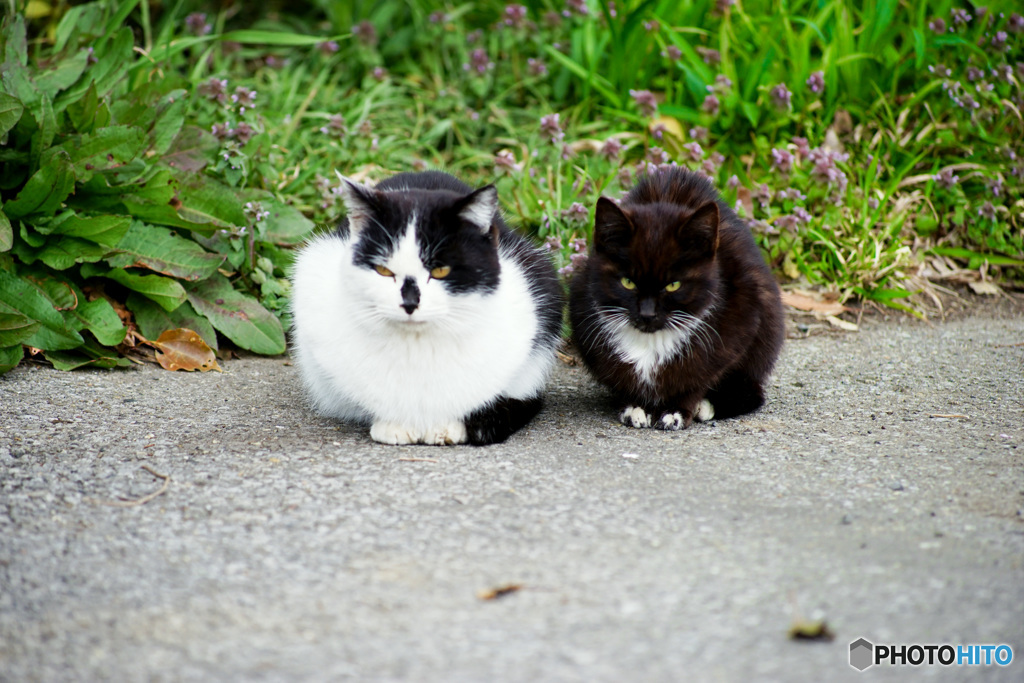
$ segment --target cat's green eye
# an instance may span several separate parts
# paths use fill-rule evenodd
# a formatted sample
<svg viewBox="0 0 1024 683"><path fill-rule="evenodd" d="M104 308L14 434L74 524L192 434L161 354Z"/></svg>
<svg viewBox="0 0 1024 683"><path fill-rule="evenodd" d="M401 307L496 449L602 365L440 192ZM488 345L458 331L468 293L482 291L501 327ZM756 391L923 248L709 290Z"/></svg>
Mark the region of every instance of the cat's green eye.
<svg viewBox="0 0 1024 683"><path fill-rule="evenodd" d="M623 287L628 290L632 290L636 289L636 285L628 278L624 277L619 281Z"/></svg>
<svg viewBox="0 0 1024 683"><path fill-rule="evenodd" d="M389 277L394 277L394 273L387 268L381 265L374 266L377 273L382 276Z"/></svg>
<svg viewBox="0 0 1024 683"><path fill-rule="evenodd" d="M430 272L430 276L435 279L442 279L448 276L451 272L451 266L441 266L433 268Z"/></svg>
<svg viewBox="0 0 1024 683"><path fill-rule="evenodd" d="M679 290L681 286L681 281L675 281L666 286L665 289L666 292L675 292Z"/></svg>

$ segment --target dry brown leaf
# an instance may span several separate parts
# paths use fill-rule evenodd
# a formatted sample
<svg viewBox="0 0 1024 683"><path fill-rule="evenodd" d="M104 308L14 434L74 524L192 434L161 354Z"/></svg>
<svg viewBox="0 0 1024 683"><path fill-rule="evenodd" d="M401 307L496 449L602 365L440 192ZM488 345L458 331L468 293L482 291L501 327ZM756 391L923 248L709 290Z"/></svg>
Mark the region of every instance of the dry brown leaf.
<svg viewBox="0 0 1024 683"><path fill-rule="evenodd" d="M847 310L845 306L835 301L830 302L821 300L805 293L794 291L786 291L782 292L782 302L791 307L799 310L835 316Z"/></svg>
<svg viewBox="0 0 1024 683"><path fill-rule="evenodd" d="M999 295L1002 291L1000 287L994 283L989 281L972 281L967 284L976 294L983 295Z"/></svg>
<svg viewBox="0 0 1024 683"><path fill-rule="evenodd" d="M754 213L754 208L751 190L744 186L739 186L737 189L737 197L743 208L747 217L753 217Z"/></svg>
<svg viewBox="0 0 1024 683"><path fill-rule="evenodd" d="M158 339L147 343L157 349L156 360L164 369L189 371L198 370L204 372L212 370L221 371L213 351L202 339L198 333L186 328L180 328L163 332Z"/></svg>
<svg viewBox="0 0 1024 683"><path fill-rule="evenodd" d="M481 600L494 600L503 597L520 590L523 588L522 584L509 584L502 586L487 590L482 590L477 593L477 597Z"/></svg>

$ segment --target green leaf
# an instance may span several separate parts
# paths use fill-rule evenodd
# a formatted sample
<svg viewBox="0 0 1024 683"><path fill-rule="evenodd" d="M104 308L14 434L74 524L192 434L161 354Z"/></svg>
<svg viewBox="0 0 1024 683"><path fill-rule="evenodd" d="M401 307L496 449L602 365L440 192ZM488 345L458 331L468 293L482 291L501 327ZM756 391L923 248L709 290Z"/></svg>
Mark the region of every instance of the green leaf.
<svg viewBox="0 0 1024 683"><path fill-rule="evenodd" d="M134 216L149 222L212 233L216 229L232 229L246 224L242 202L235 190L203 174L161 170L148 181L145 186L123 196L122 201Z"/></svg>
<svg viewBox="0 0 1024 683"><path fill-rule="evenodd" d="M69 327L64 317L57 307L65 308L74 305L74 294L66 284L53 278L41 279L28 276L19 276L8 270L0 268L0 300L10 308L43 325L25 343L36 348L51 349L68 349L76 347L84 342L80 334Z"/></svg>
<svg viewBox="0 0 1024 683"><path fill-rule="evenodd" d="M8 347L21 344L26 339L36 332L41 323L34 321L23 315L4 313L0 312L0 347Z"/></svg>
<svg viewBox="0 0 1024 683"><path fill-rule="evenodd" d="M74 237L63 237L57 240L49 240L46 244L35 256L44 263L55 270L65 270L77 263L92 262L99 261L109 254L111 249L107 247Z"/></svg>
<svg viewBox="0 0 1024 683"><path fill-rule="evenodd" d="M13 229L10 221L2 210L0 210L0 253L9 251L12 247L13 243Z"/></svg>
<svg viewBox="0 0 1024 683"><path fill-rule="evenodd" d="M132 225L116 247L119 253L107 259L108 264L115 268L143 267L173 277L185 280L200 280L213 274L224 260L224 256L210 253L194 242L179 236L168 229L146 224L140 221L133 221Z"/></svg>
<svg viewBox="0 0 1024 683"><path fill-rule="evenodd" d="M78 305L71 313L83 327L89 330L103 346L115 346L123 341L127 331L113 307L105 298L98 298Z"/></svg>
<svg viewBox="0 0 1024 683"><path fill-rule="evenodd" d="M314 36L306 34L264 30L238 30L225 33L219 36L217 40L235 42L245 44L273 45L282 46L307 46L316 45L327 39L321 36ZM350 37L343 35L332 38L337 42Z"/></svg>
<svg viewBox="0 0 1024 683"><path fill-rule="evenodd" d="M47 224L36 224L36 230L43 234L57 234L86 239L101 245L112 247L116 247L129 229L131 224L131 218L127 216L109 215L85 216L69 211Z"/></svg>
<svg viewBox="0 0 1024 683"><path fill-rule="evenodd" d="M81 97L69 103L65 110L74 128L80 132L89 132L94 128L99 102L94 82L90 84Z"/></svg>
<svg viewBox="0 0 1024 683"><path fill-rule="evenodd" d="M75 178L70 158L65 150L57 150L41 168L32 175L14 200L4 204L3 211L9 218L20 218L33 213L54 213L71 192L74 187Z"/></svg>
<svg viewBox="0 0 1024 683"><path fill-rule="evenodd" d="M151 133L152 142L151 148L155 154L160 155L166 152L180 131L184 122L185 109L188 103L187 94L184 90L175 90L163 97L156 105L157 117L153 125Z"/></svg>
<svg viewBox="0 0 1024 683"><path fill-rule="evenodd" d="M274 196L265 191L249 191L242 194L242 201L258 201L269 214L263 226L263 237L266 241L283 245L293 245L301 243L311 232L315 228L315 224L304 216L301 212L279 200Z"/></svg>
<svg viewBox="0 0 1024 683"><path fill-rule="evenodd" d="M280 321L253 298L233 289L227 278L218 274L204 281L187 285L188 298L196 311L206 316L216 329L242 348L264 355L278 355L285 351L285 337Z"/></svg>
<svg viewBox="0 0 1024 683"><path fill-rule="evenodd" d="M79 349L80 353L69 353L62 351L45 351L43 355L57 370L69 371L88 366L102 368L127 367L131 364L127 359L119 357L117 353L92 347L84 346Z"/></svg>
<svg viewBox="0 0 1024 683"><path fill-rule="evenodd" d="M163 309L169 312L178 308L186 299L185 289L175 280L157 275L141 275L129 272L122 269L113 269L104 276L115 281L127 288L143 295L160 305Z"/></svg>
<svg viewBox="0 0 1024 683"><path fill-rule="evenodd" d="M199 172L209 163L212 155L219 147L219 143L213 135L205 130L196 126L185 126L171 144L166 154L161 156L160 162L174 169L189 172Z"/></svg>
<svg viewBox="0 0 1024 683"><path fill-rule="evenodd" d="M71 58L62 60L55 68L46 71L36 77L36 84L38 88L52 98L59 92L66 89L76 82L85 70L89 54L87 50L83 49Z"/></svg>
<svg viewBox="0 0 1024 683"><path fill-rule="evenodd" d="M82 182L88 181L92 173L116 169L140 155L145 148L147 141L144 131L137 128L123 125L116 125L97 129L95 132L76 136L59 146L66 151L73 163L76 176Z"/></svg>
<svg viewBox="0 0 1024 683"><path fill-rule="evenodd" d="M19 345L7 348L0 348L0 375L10 371L19 364L23 357L24 351L22 345Z"/></svg>
<svg viewBox="0 0 1024 683"><path fill-rule="evenodd" d="M218 348L216 331L207 319L195 312L194 308L187 301L172 311L168 311L142 295L132 292L127 299L127 306L134 313L136 323L144 337L155 340L164 332L168 330L186 328L197 332L209 346L215 350Z"/></svg>
<svg viewBox="0 0 1024 683"><path fill-rule="evenodd" d="M16 125L21 118L24 111L24 105L15 97L5 92L0 91L0 141Z"/></svg>

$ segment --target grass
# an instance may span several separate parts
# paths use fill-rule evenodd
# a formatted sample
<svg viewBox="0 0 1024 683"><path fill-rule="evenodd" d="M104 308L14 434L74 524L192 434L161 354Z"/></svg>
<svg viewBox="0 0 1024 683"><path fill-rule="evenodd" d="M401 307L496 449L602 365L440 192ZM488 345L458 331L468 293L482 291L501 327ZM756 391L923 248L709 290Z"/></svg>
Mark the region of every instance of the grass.
<svg viewBox="0 0 1024 683"><path fill-rule="evenodd" d="M0 127L8 141L0 153L0 265L9 288L30 287L61 314L58 318L0 294L0 369L39 349L59 363L115 364L167 328L193 322L212 347L226 337L237 346L270 352L284 347L291 248L318 224L334 223L340 214L335 171L373 181L399 171L440 166L475 184L497 181L507 216L548 243L566 279L590 234L593 208L599 195L620 196L650 166L677 163L706 173L751 227L783 284L819 287L837 295L917 312L950 272L960 279L990 278L1012 288L1024 281L1024 161L1024 23L1012 3L992 3L985 13L954 2L728 2L660 0L492 2L316 2L295 11L286 5L205 13L197 4L135 2L66 6L19 3L24 38L18 36L18 11L6 18ZM144 248L147 239L192 243L197 270L185 273L124 256ZM259 329L231 328L232 314L206 305L209 292L227 287L237 308L267 313ZM59 227L71 211L75 220L124 219L101 241ZM84 316L62 308L56 294L32 282L57 281L95 310ZM100 182L86 171L85 142L117 159ZM203 253L220 259L215 271L202 272ZM63 173L44 171L68 153ZM30 59L17 57L22 40Z"/></svg>

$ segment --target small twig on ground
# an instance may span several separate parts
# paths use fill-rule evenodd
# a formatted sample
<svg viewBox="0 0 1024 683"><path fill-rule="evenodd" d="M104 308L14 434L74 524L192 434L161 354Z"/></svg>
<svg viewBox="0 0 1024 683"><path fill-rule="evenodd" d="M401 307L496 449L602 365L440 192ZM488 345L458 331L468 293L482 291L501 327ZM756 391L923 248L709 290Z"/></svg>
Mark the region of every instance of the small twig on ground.
<svg viewBox="0 0 1024 683"><path fill-rule="evenodd" d="M967 418L967 415L959 414L930 414L929 417L936 418Z"/></svg>
<svg viewBox="0 0 1024 683"><path fill-rule="evenodd" d="M1008 348L1019 347L1024 346L1024 342L1018 342L1020 343L1004 344L998 344L993 346L993 348Z"/></svg>
<svg viewBox="0 0 1024 683"><path fill-rule="evenodd" d="M165 493L169 485L170 475L161 474L144 464L140 467L156 477L163 479L163 484L158 490L134 500L114 501L109 501L90 499L95 504L116 507L132 507L144 504Z"/></svg>
<svg viewBox="0 0 1024 683"><path fill-rule="evenodd" d="M437 459L431 458L404 457L398 459L399 461L408 462L426 462L437 463L438 461Z"/></svg>

